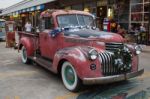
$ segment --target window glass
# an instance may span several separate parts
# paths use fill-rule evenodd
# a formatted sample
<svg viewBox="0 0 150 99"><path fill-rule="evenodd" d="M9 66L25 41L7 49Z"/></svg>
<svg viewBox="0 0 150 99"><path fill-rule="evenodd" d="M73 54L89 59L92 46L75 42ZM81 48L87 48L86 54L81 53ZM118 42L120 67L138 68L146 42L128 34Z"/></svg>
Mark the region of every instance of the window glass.
<svg viewBox="0 0 150 99"><path fill-rule="evenodd" d="M131 12L142 12L143 10L143 4L138 4L136 5L132 5L131 8Z"/></svg>
<svg viewBox="0 0 150 99"><path fill-rule="evenodd" d="M40 29L40 31L42 31L46 29L50 29L54 28L54 23L52 18L51 17L48 17L40 19L39 25Z"/></svg>
<svg viewBox="0 0 150 99"><path fill-rule="evenodd" d="M142 21L143 14L142 13L139 13L135 14L131 14L131 21Z"/></svg>
<svg viewBox="0 0 150 99"><path fill-rule="evenodd" d="M144 2L150 2L149 0L144 0Z"/></svg>
<svg viewBox="0 0 150 99"><path fill-rule="evenodd" d="M52 18L48 17L46 18L45 19L45 29L51 29L55 26L54 25Z"/></svg>
<svg viewBox="0 0 150 99"><path fill-rule="evenodd" d="M131 3L142 3L144 1L142 0L131 0Z"/></svg>
<svg viewBox="0 0 150 99"><path fill-rule="evenodd" d="M85 25L85 23L83 15L78 15L79 24L83 26Z"/></svg>
<svg viewBox="0 0 150 99"><path fill-rule="evenodd" d="M144 13L144 21L149 21L149 13Z"/></svg>
<svg viewBox="0 0 150 99"><path fill-rule="evenodd" d="M58 16L58 21L59 27L64 27L79 26L85 26L86 25L91 26L95 25L94 22L93 17L86 15L79 15L73 14L71 15L64 15Z"/></svg>
<svg viewBox="0 0 150 99"><path fill-rule="evenodd" d="M77 15L61 15L63 16L58 16L58 22L60 27L74 26L78 26L78 22L76 16Z"/></svg>
<svg viewBox="0 0 150 99"><path fill-rule="evenodd" d="M88 16L84 16L84 20L86 25L90 25L91 26L93 22L93 18Z"/></svg>
<svg viewBox="0 0 150 99"><path fill-rule="evenodd" d="M150 6L149 2L148 4L145 4L144 7L144 12L149 12Z"/></svg>

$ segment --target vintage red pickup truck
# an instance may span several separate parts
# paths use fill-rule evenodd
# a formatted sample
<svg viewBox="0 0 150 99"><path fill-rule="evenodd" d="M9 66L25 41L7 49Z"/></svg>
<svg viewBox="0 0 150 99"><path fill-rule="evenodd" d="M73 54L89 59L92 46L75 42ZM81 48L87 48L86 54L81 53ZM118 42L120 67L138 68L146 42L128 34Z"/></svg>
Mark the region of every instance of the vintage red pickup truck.
<svg viewBox="0 0 150 99"><path fill-rule="evenodd" d="M26 64L31 61L33 61L53 72L61 75L63 83L68 90L73 91L79 91L81 84L87 85L96 84L104 84L121 81L125 80L142 75L145 69L138 70L138 55L140 54L141 50L138 45L126 44L124 39L119 35L117 34L100 31L96 28L96 26L93 15L86 12L71 10L48 10L41 13L40 25L39 31L33 33L25 32L19 32L20 40L18 49L21 50L21 54L22 62Z"/></svg>

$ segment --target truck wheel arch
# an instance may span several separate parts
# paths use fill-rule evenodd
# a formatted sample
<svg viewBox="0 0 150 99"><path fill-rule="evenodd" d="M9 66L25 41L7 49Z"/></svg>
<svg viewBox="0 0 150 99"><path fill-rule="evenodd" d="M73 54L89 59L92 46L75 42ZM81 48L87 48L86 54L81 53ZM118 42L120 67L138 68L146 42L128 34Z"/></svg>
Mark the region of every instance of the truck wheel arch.
<svg viewBox="0 0 150 99"><path fill-rule="evenodd" d="M57 69L57 71L60 76L61 73L61 69L64 62L69 61L65 59L61 59L58 64Z"/></svg>
<svg viewBox="0 0 150 99"><path fill-rule="evenodd" d="M53 60L53 68L55 73L58 74L60 73L61 65L62 67L63 62L67 61L71 63L75 69L78 76L82 81L84 77L93 77L91 76L97 77L101 76L101 73L99 71L101 66L100 65L99 59L98 58L94 61L89 60L89 58L88 58L86 53L88 52L84 51L83 53L82 49L81 49L78 47L70 47L72 48L67 48L60 50L57 52L56 53ZM97 66L96 69L97 70L91 70L90 66L92 65L90 64L95 64Z"/></svg>
<svg viewBox="0 0 150 99"><path fill-rule="evenodd" d="M79 75L81 75L77 68L78 67L74 64L76 64L75 61L73 62L70 60L66 58L65 59L61 59L58 64L57 69L57 73L60 74L61 73L61 69L64 62L68 62L74 67L79 78L81 79L81 76Z"/></svg>
<svg viewBox="0 0 150 99"><path fill-rule="evenodd" d="M27 54L28 56L32 56L34 52L34 49L31 41L27 38L23 38L20 40L19 49L20 51L21 49L24 45L27 50Z"/></svg>
<svg viewBox="0 0 150 99"><path fill-rule="evenodd" d="M83 57L84 57L85 60L86 58L86 56L83 56L83 54L84 53L78 53L77 57L74 53L75 56L68 55L70 54L70 51L68 50L69 51L63 50L62 49L61 53L57 52L54 58L53 63L54 72L58 74L62 73L61 72L61 70L63 63L67 61L71 63L75 69L77 73L77 74L81 80L83 78L79 75L83 75L82 74L79 70L78 65L77 67L77 62L81 61L82 63L86 62L81 60L82 59L78 59L78 61L76 60L78 55L82 54L82 58ZM73 50L72 48L71 52Z"/></svg>
<svg viewBox="0 0 150 99"><path fill-rule="evenodd" d="M21 50L23 46L23 44L19 44L19 49L17 50Z"/></svg>

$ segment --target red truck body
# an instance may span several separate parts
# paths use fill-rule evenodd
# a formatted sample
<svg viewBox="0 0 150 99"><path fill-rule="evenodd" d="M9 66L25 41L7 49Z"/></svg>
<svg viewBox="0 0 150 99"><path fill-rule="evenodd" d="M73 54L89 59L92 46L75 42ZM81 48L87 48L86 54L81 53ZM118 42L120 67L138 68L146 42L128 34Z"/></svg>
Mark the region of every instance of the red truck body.
<svg viewBox="0 0 150 99"><path fill-rule="evenodd" d="M93 84L104 84L118 81L127 80L127 79L141 75L145 70L138 70L138 56L136 50L138 53L138 46L134 45L125 44L124 40L119 34L109 33L93 29L87 26L87 28L79 27L75 27L71 29L73 27L66 28L64 27L60 28L59 21L64 19L63 18L59 20L59 16L74 15L81 15L82 17L87 16L92 17L92 15L86 12L70 10L46 10L41 15L41 20L45 18L52 18L53 28L51 29L45 29L38 33L33 33L21 32L19 33L20 37L19 49L21 50L23 63L27 63L30 60L34 61L39 64L45 67L55 73L59 73L62 75L62 79L65 87L71 91L77 91L81 82L86 85ZM79 16L77 19L79 20ZM61 21L64 22L66 21Z"/></svg>

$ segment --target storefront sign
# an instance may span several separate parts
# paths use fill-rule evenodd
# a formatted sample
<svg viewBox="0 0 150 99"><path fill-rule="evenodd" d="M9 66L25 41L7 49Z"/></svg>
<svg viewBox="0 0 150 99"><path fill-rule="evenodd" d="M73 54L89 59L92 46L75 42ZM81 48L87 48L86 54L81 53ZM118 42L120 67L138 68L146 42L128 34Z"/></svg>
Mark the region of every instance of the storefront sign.
<svg viewBox="0 0 150 99"><path fill-rule="evenodd" d="M40 10L41 8L40 4L39 6L36 7L36 10Z"/></svg>
<svg viewBox="0 0 150 99"><path fill-rule="evenodd" d="M22 12L26 12L26 9L23 9Z"/></svg>
<svg viewBox="0 0 150 99"><path fill-rule="evenodd" d="M38 5L40 6L36 6L36 10L40 10L44 9L45 6L43 5Z"/></svg>
<svg viewBox="0 0 150 99"><path fill-rule="evenodd" d="M30 10L30 8L27 8L27 12L31 11Z"/></svg>
<svg viewBox="0 0 150 99"><path fill-rule="evenodd" d="M36 9L36 7L32 7L31 6L30 11L35 11Z"/></svg>

